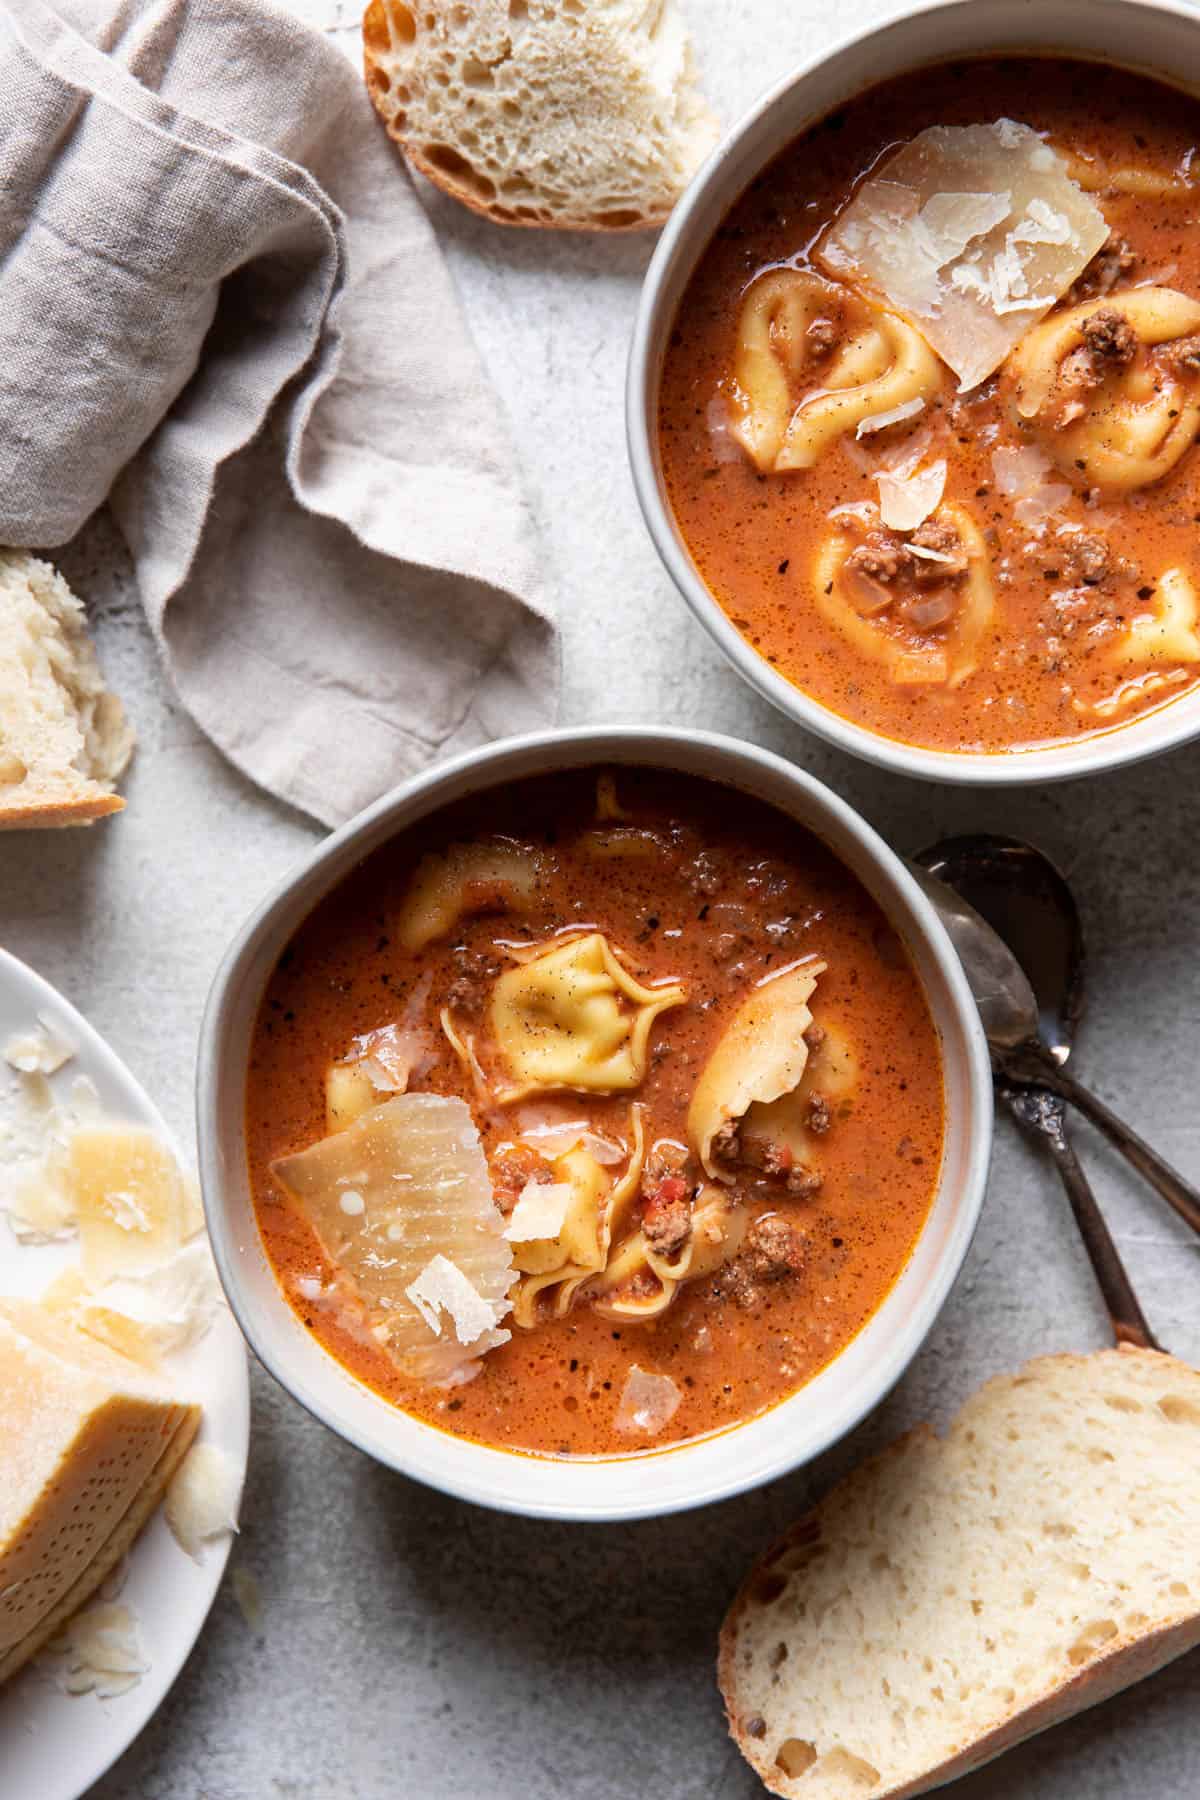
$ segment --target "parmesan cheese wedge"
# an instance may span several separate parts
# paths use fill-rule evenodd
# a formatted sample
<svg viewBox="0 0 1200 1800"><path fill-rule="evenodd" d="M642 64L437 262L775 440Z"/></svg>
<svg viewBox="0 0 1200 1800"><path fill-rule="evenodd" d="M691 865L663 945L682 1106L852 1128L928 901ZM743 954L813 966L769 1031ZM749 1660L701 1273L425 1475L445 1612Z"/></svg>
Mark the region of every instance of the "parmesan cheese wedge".
<svg viewBox="0 0 1200 1800"><path fill-rule="evenodd" d="M369 1109L356 1123L271 1166L310 1224L343 1289L379 1345L409 1380L432 1383L462 1380L482 1355L511 1336L499 1325L510 1309L507 1295L512 1279L512 1253L503 1236L504 1220L495 1203L482 1144L465 1102L456 1098L422 1093L402 1095ZM463 1337L457 1326L473 1326Z"/></svg>
<svg viewBox="0 0 1200 1800"><path fill-rule="evenodd" d="M1005 118L991 123L926 129L884 162L832 224L817 252L826 272L867 291L907 317L960 379L960 392L975 388L1000 365L1025 332L1062 297L1107 239L1110 226L1100 208L1071 177L1063 160L1031 128Z"/></svg>
<svg viewBox="0 0 1200 1800"><path fill-rule="evenodd" d="M81 1608L119 1562L159 1502L173 1471L190 1445L200 1420L199 1408L174 1398L166 1387L128 1361L30 1301L0 1300L0 1637L0 1683L16 1672Z"/></svg>

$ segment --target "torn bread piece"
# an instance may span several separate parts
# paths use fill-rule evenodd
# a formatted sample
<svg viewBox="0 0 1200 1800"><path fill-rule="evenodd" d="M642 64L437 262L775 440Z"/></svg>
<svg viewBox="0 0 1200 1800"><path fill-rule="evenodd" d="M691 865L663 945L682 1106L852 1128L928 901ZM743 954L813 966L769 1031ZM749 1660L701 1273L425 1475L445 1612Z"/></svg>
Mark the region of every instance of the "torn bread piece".
<svg viewBox="0 0 1200 1800"><path fill-rule="evenodd" d="M85 824L124 808L114 785L128 765L135 736L119 699L106 688L87 629L83 607L60 575L48 564L20 550L0 549L0 829Z"/></svg>
<svg viewBox="0 0 1200 1800"><path fill-rule="evenodd" d="M1062 158L1031 128L1007 118L988 123L926 129L879 165L831 225L817 251L824 271L881 299L907 317L960 379L960 391L972 390L997 369L1025 333L1061 298L1108 239L1109 225L1101 209L1072 178Z"/></svg>
<svg viewBox="0 0 1200 1800"><path fill-rule="evenodd" d="M799 1800L901 1800L952 1781L1034 1734L1120 1691L1200 1642L1200 1373L1168 1355L1124 1346L1087 1355L1048 1356L988 1383L968 1400L942 1439L922 1426L852 1473L754 1567L729 1611L720 1638L719 1677L732 1735L770 1791Z"/></svg>
<svg viewBox="0 0 1200 1800"><path fill-rule="evenodd" d="M456 199L500 224L573 230L635 230L662 224L689 179L717 140L718 127L698 88L689 36L674 0L523 0L519 6L503 0L428 0L419 7L400 0L370 0L363 21L365 76L371 97L390 134L419 170Z"/></svg>

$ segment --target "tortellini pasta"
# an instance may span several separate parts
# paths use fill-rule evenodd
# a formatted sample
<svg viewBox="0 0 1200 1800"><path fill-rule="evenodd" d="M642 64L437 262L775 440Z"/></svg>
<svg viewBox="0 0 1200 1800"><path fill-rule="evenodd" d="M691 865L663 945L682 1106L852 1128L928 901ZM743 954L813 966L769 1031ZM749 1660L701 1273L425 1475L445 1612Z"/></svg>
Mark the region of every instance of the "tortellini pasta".
<svg viewBox="0 0 1200 1800"><path fill-rule="evenodd" d="M621 963L603 933L594 932L534 948L494 983L489 1010L490 1031L496 1050L510 1079L496 1096L503 1105L543 1088L608 1093L636 1088L645 1076L650 1029L661 1012L685 1002L685 991L677 983L649 989L637 981Z"/></svg>
<svg viewBox="0 0 1200 1800"><path fill-rule="evenodd" d="M1072 151L1060 152L1073 180L1086 192L1147 199L1186 198L1195 194L1194 183L1177 172L1169 174L1134 164L1113 167L1082 156Z"/></svg>
<svg viewBox="0 0 1200 1800"><path fill-rule="evenodd" d="M941 380L939 362L919 333L904 320L809 272L780 268L760 276L748 290L741 311L731 393L732 433L761 471L779 473L810 468L837 439L869 417L936 394ZM840 334L838 344L823 358L819 353L823 321Z"/></svg>
<svg viewBox="0 0 1200 1800"><path fill-rule="evenodd" d="M834 518L832 529L819 548L813 567L813 598L818 609L865 658L886 664L892 681L900 685L960 686L977 668L981 648L994 619L996 603L988 553L981 534L967 510L947 501L933 515L934 523L951 528L966 555L966 571L957 584L919 588L898 578L884 586L858 574L851 559L870 529L871 509L857 508ZM938 568L926 555L922 567Z"/></svg>
<svg viewBox="0 0 1200 1800"><path fill-rule="evenodd" d="M397 940L406 951L415 952L449 933L464 916L500 905L517 905L531 898L536 888L538 872L536 854L529 848L510 839L498 838L488 841L452 845L444 852L425 855L418 865L393 926Z"/></svg>
<svg viewBox="0 0 1200 1800"><path fill-rule="evenodd" d="M813 1023L809 1002L827 965L813 958L768 978L756 986L737 1009L709 1058L694 1089L687 1120L688 1139L705 1172L715 1180L731 1181L731 1174L717 1165L712 1154L714 1137L727 1121L740 1119L754 1103L769 1104L797 1087L804 1074L810 1050L804 1034Z"/></svg>
<svg viewBox="0 0 1200 1800"><path fill-rule="evenodd" d="M645 1321L658 1317L671 1305L680 1286L715 1272L739 1252L749 1226L746 1210L726 1189L706 1184L695 1199L689 1239L673 1259L664 1258L653 1249L640 1229L631 1233L616 1249L602 1274L589 1283L588 1295L595 1311L614 1320Z"/></svg>
<svg viewBox="0 0 1200 1800"><path fill-rule="evenodd" d="M826 1018L821 1019L821 1038L809 1053L803 1076L796 1087L773 1102L751 1104L744 1116L746 1134L787 1148L799 1164L807 1164L819 1154L819 1142L809 1123L809 1107L816 1094L832 1108L850 1101L857 1086L859 1070L856 1052L844 1029Z"/></svg>
<svg viewBox="0 0 1200 1800"><path fill-rule="evenodd" d="M1115 649L1115 661L1126 664L1174 664L1200 661L1200 622L1196 590L1188 576L1179 568L1171 568L1160 577L1153 601L1148 610L1135 616L1124 631Z"/></svg>
<svg viewBox="0 0 1200 1800"><path fill-rule="evenodd" d="M640 1109L634 1106L631 1125L632 1143L625 1171L617 1181L581 1143L557 1158L552 1165L553 1179L569 1186L570 1192L561 1229L555 1238L524 1242L514 1246L514 1262L521 1274L512 1295L514 1322L530 1329L549 1317L564 1317L591 1279L605 1269L614 1237L625 1225L638 1190L644 1159L644 1135Z"/></svg>
<svg viewBox="0 0 1200 1800"><path fill-rule="evenodd" d="M1031 432L1045 453L1072 479L1086 487L1119 492L1142 487L1162 479L1187 451L1200 429L1200 345L1193 341L1200 330L1200 303L1168 287L1146 287L1124 291L1105 300L1087 302L1051 316L1027 335L1008 360L1004 374L1010 413L1019 427Z"/></svg>

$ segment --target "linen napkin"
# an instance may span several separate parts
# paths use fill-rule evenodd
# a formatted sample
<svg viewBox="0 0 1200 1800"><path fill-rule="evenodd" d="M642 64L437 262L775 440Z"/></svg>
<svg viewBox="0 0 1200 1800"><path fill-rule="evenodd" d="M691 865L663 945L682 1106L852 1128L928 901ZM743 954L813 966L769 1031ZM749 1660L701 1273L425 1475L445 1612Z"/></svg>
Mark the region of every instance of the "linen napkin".
<svg viewBox="0 0 1200 1800"><path fill-rule="evenodd" d="M338 822L437 755L554 721L559 648L537 540L497 401L482 371L434 236L403 165L376 121L359 77L330 43L295 20L249 0L0 0L0 543L48 548L68 540L107 495L133 556L141 597L182 701L208 735L254 780L327 823Z"/></svg>

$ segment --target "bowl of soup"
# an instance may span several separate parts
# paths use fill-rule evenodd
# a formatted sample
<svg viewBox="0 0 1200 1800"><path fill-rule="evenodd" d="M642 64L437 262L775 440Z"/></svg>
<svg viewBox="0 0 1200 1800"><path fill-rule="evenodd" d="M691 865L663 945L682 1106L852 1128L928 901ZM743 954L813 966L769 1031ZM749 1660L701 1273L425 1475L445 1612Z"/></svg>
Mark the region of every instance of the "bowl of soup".
<svg viewBox="0 0 1200 1800"><path fill-rule="evenodd" d="M1134 0L956 0L916 10L833 50L776 86L728 136L696 178L665 230L647 276L630 362L627 419L634 483L656 547L684 598L741 674L792 718L845 749L913 775L977 783L1057 779L1115 766L1177 745L1200 730L1200 245L1191 226L1200 202L1200 103L1186 83L1200 51L1200 27L1190 6Z"/></svg>
<svg viewBox="0 0 1200 1800"><path fill-rule="evenodd" d="M197 1086L201 1172L210 1233L226 1292L247 1338L267 1367L313 1414L381 1461L448 1492L513 1512L583 1519L631 1518L696 1505L760 1483L812 1457L851 1427L894 1383L928 1332L963 1260L982 1200L993 1115L988 1061L975 1008L944 930L904 866L849 806L779 757L717 736L632 730L557 732L472 752L408 784L329 838L250 918L217 974L203 1029Z"/></svg>

